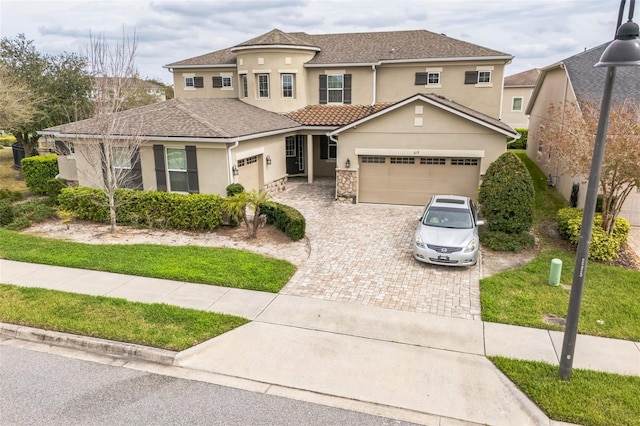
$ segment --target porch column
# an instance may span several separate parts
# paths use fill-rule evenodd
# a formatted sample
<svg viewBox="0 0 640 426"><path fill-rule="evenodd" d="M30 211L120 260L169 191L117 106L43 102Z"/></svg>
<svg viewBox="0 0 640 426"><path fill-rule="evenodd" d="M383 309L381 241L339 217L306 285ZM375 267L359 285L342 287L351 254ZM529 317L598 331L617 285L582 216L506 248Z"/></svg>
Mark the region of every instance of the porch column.
<svg viewBox="0 0 640 426"><path fill-rule="evenodd" d="M306 162L308 178L308 183L313 183L313 174L314 176L313 169L313 135L307 134L306 141Z"/></svg>

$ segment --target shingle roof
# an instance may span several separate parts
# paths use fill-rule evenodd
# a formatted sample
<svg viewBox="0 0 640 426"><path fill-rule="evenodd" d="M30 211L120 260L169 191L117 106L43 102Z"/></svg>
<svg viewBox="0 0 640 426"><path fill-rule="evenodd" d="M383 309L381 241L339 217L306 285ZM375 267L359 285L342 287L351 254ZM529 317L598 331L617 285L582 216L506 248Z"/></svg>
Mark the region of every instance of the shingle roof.
<svg viewBox="0 0 640 426"><path fill-rule="evenodd" d="M608 45L609 42L568 58L562 61L564 63L576 96L579 101L590 99L599 103L603 94L606 77L607 68L595 68L594 65L599 61L602 54ZM626 98L634 99L636 102L640 102L640 67L616 67L616 75L613 90L613 99L620 102Z"/></svg>
<svg viewBox="0 0 640 426"><path fill-rule="evenodd" d="M286 114L290 119L294 120L303 125L310 126L342 126L367 116L393 104L391 103L380 103L372 105L310 105L303 108Z"/></svg>
<svg viewBox="0 0 640 426"><path fill-rule="evenodd" d="M537 79L540 74L541 70L537 68L532 69L515 74L505 77L504 82L504 87L512 87L535 86Z"/></svg>
<svg viewBox="0 0 640 426"><path fill-rule="evenodd" d="M264 110L245 103L237 99L213 99L182 98L174 99L121 112L114 114L115 135L140 135L148 137L226 138L231 138L298 127L298 123L282 115ZM67 134L99 135L98 122L95 118L80 121L44 129L44 132Z"/></svg>
<svg viewBox="0 0 640 426"><path fill-rule="evenodd" d="M381 61L460 58L500 57L511 58L509 54L424 30L310 35L304 32L294 33L283 33L277 29L238 45L242 47L253 45L262 46L272 44L292 44L311 47L319 47L321 50L308 64L339 64L376 63ZM217 51L165 65L168 68L202 65L235 65L236 61L232 48Z"/></svg>

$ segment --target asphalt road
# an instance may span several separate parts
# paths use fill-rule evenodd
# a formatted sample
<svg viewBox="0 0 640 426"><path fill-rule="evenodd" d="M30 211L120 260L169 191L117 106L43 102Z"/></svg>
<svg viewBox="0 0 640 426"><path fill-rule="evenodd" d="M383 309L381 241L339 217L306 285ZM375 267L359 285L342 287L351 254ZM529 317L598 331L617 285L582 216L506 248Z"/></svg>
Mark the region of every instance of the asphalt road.
<svg viewBox="0 0 640 426"><path fill-rule="evenodd" d="M205 383L164 376L44 353L0 345L0 425L66 425L241 425L410 425L400 421L304 402Z"/></svg>

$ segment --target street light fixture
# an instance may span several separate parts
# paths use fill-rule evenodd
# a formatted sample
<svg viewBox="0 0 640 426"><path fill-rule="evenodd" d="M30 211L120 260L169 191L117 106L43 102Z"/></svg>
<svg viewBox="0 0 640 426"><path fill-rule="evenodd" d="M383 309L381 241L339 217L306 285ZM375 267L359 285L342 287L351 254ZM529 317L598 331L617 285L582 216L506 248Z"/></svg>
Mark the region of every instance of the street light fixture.
<svg viewBox="0 0 640 426"><path fill-rule="evenodd" d="M604 154L609 117L612 101L612 95L617 66L640 66L640 33L638 24L632 21L634 12L635 0L630 1L628 21L621 25L625 6L625 0L621 0L615 40L611 42L602 55L595 67L607 67L606 79L601 104L599 119L586 196L573 276L560 362L559 371L560 378L567 381L571 378L578 324L590 242L594 218L602 164Z"/></svg>

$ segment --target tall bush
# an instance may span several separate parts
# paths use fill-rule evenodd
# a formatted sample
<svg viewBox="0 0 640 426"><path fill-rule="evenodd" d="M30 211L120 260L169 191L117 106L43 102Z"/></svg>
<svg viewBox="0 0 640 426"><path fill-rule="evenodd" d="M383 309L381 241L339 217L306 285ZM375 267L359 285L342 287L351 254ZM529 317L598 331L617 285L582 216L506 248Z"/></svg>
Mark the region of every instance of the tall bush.
<svg viewBox="0 0 640 426"><path fill-rule="evenodd" d="M36 156L24 158L21 162L22 172L24 177L25 183L32 193L40 195L47 195L49 190L49 181L57 175L59 174L57 158L57 154L47 154L49 155Z"/></svg>
<svg viewBox="0 0 640 426"><path fill-rule="evenodd" d="M533 223L533 214L535 198L535 193L532 179L527 169L517 156L511 152L506 152L497 159L488 167L479 190L479 202L481 206L481 212L487 222L488 230L493 231L514 234L528 231Z"/></svg>
<svg viewBox="0 0 640 426"><path fill-rule="evenodd" d="M517 128L513 129L515 130L521 135L520 138L514 141L508 145L509 150L510 149L526 149L527 147L528 135L528 129L526 128Z"/></svg>

